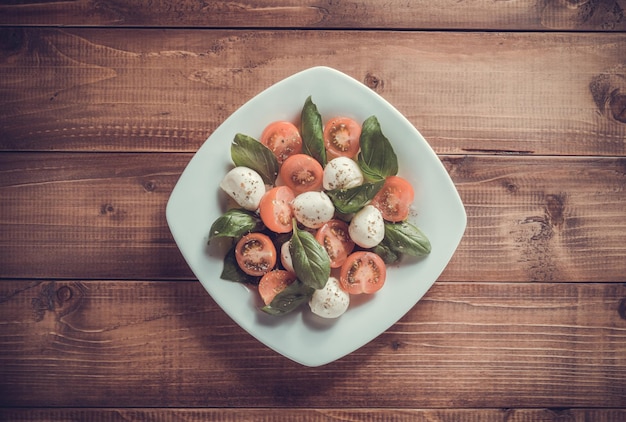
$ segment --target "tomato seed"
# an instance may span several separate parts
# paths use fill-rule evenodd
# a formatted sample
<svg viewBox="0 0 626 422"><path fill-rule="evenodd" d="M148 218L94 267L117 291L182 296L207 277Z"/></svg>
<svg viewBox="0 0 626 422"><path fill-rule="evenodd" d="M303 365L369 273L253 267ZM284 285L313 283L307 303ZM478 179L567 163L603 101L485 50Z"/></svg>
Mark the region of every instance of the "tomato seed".
<svg viewBox="0 0 626 422"><path fill-rule="evenodd" d="M345 124L343 123L337 126L333 125L331 129L331 137L333 145L343 152L345 152L349 149L350 143L348 130Z"/></svg>
<svg viewBox="0 0 626 422"><path fill-rule="evenodd" d="M307 170L302 170L292 174L291 180L296 184L298 184L303 185L308 184L314 181L315 181L315 177L313 173Z"/></svg>
<svg viewBox="0 0 626 422"><path fill-rule="evenodd" d="M328 236L324 236L324 247L331 260L331 261L336 259L336 255L334 253L332 246L332 241Z"/></svg>

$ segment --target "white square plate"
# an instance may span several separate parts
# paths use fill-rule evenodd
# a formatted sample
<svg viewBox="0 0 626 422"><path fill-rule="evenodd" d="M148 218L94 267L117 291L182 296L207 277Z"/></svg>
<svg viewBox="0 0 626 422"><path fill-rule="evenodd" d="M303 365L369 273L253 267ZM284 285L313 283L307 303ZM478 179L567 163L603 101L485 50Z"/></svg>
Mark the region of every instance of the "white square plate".
<svg viewBox="0 0 626 422"><path fill-rule="evenodd" d="M215 301L237 324L265 345L288 358L306 366L324 365L355 351L388 329L418 302L441 274L458 246L466 226L465 210L453 183L439 159L426 141L407 119L384 99L360 82L336 70L325 67L314 67L293 75L268 88L250 100L223 122L194 155L176 185L167 204L166 215L171 232L183 256L195 275ZM431 241L432 253L425 258L402 261L389 267L385 286L371 297L353 296L349 310L337 320L325 320L312 314L306 304L292 313L281 317L270 316L257 309L259 302L255 292L241 284L220 279L223 263L223 250L207 247L209 227L225 210L219 183L233 165L230 156L230 145L237 132L259 139L266 124L276 120L288 120L299 124L301 110L308 95L316 105L324 121L336 115L345 115L361 122L373 114L378 118L383 132L390 141L399 159L399 174L412 183L417 194L409 220L422 229Z"/></svg>

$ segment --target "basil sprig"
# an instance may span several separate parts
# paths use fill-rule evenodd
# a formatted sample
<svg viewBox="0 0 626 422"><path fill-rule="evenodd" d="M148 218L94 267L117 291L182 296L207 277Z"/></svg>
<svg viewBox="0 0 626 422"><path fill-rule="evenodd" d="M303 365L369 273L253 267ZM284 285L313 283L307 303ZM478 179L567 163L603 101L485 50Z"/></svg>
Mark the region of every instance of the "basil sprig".
<svg viewBox="0 0 626 422"><path fill-rule="evenodd" d="M250 168L256 171L262 178L266 184L273 185L277 177L279 169L279 164L273 152L260 142L250 136L239 133L235 135L231 148L231 158L236 166L242 166Z"/></svg>
<svg viewBox="0 0 626 422"><path fill-rule="evenodd" d="M324 167L327 159L323 135L323 124L321 116L316 106L312 101L310 95L306 100L301 113L301 133L303 144L303 152L314 158Z"/></svg>
<svg viewBox="0 0 626 422"><path fill-rule="evenodd" d="M293 283L289 285L283 290L276 295L269 305L262 307L261 310L272 315L283 315L292 311L299 307L303 303L309 300L314 291L314 289L306 285L297 278Z"/></svg>
<svg viewBox="0 0 626 422"><path fill-rule="evenodd" d="M236 260L235 249L235 245L233 245L226 254L223 261L224 264L220 278L224 280L247 284L258 285L261 277L248 275L240 268Z"/></svg>
<svg viewBox="0 0 626 422"><path fill-rule="evenodd" d="M383 180L388 176L396 175L398 171L398 159L389 140L383 134L378 120L375 116L371 116L363 122L360 140L360 151L357 157L358 163L365 177L372 182Z"/></svg>
<svg viewBox="0 0 626 422"><path fill-rule="evenodd" d="M335 189L326 192L338 212L344 214L356 213L370 201L382 187L384 183L384 180L373 183L365 183L356 187L345 189Z"/></svg>
<svg viewBox="0 0 626 422"><path fill-rule="evenodd" d="M317 242L312 234L304 230L300 230L297 226L295 218L293 221L293 233L290 242L289 250L292 258L294 270L297 276L305 285L315 289L322 289L326 284L330 276L331 269L329 256L324 248Z"/></svg>
<svg viewBox="0 0 626 422"><path fill-rule="evenodd" d="M260 231L264 226L258 215L252 212L242 209L233 208L227 211L215 220L210 229L209 236L209 242L214 239L223 237L238 238L249 232L256 231Z"/></svg>
<svg viewBox="0 0 626 422"><path fill-rule="evenodd" d="M406 221L396 223L385 223L385 227L384 246L389 247L391 251L401 254L405 254L417 257L427 255L431 252L431 243L425 234L416 226Z"/></svg>

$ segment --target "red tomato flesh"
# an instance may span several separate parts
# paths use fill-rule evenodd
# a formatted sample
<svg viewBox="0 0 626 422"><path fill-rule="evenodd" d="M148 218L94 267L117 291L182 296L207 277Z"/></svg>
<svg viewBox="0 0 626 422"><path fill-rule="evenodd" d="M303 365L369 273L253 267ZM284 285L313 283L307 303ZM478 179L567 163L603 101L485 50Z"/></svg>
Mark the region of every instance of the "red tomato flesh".
<svg viewBox="0 0 626 422"><path fill-rule="evenodd" d="M276 121L268 125L264 130L261 136L261 142L273 152L281 165L288 157L302 152L302 141L300 133L295 125L286 121Z"/></svg>
<svg viewBox="0 0 626 422"><path fill-rule="evenodd" d="M258 286L258 290L265 305L269 305L278 293L282 291L296 280L296 276L295 274L285 270L274 270L265 274L261 279Z"/></svg>
<svg viewBox="0 0 626 422"><path fill-rule="evenodd" d="M304 192L313 191L318 191L322 189L323 177L323 169L320 163L311 156L304 154L295 154L286 159L283 163L280 169L280 176L284 184L291 189L297 195Z"/></svg>
<svg viewBox="0 0 626 422"><path fill-rule="evenodd" d="M399 222L405 220L408 216L411 205L414 199L414 192L413 188L409 182L401 177L397 176L390 176L385 179L384 185L370 203L379 209L384 219L391 222Z"/></svg>
<svg viewBox="0 0 626 422"><path fill-rule="evenodd" d="M348 224L340 220L334 219L329 221L317 230L315 237L318 242L324 247L330 259L330 264L331 268L340 268L349 255L353 250L355 245L349 235L348 228Z"/></svg>
<svg viewBox="0 0 626 422"><path fill-rule="evenodd" d="M339 116L329 120L324 127L324 141L326 149L330 159L342 156L353 158L359 150L360 144L361 127L354 119Z"/></svg>
<svg viewBox="0 0 626 422"><path fill-rule="evenodd" d="M261 276L270 271L275 267L277 258L276 253L276 249L270 238L266 234L256 233L250 233L242 237L238 242L235 248L235 256L238 264L242 271L251 276Z"/></svg>
<svg viewBox="0 0 626 422"><path fill-rule="evenodd" d="M279 186L271 189L265 193L260 202L259 209L260 216L266 227L276 233L287 233L292 231L292 225L293 211L291 204L295 196L292 190L286 186Z"/></svg>
<svg viewBox="0 0 626 422"><path fill-rule="evenodd" d="M386 267L381 257L373 252L365 251L356 251L349 256L341 267L340 276L340 285L343 290L351 294L360 294L362 293L371 294L381 289L385 282L386 276Z"/></svg>

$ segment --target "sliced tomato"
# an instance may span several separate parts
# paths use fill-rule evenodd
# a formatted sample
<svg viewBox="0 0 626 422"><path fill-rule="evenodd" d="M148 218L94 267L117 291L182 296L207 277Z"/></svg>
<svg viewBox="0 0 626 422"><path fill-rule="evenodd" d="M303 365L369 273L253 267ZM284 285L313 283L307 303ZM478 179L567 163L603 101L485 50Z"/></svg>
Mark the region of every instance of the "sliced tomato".
<svg viewBox="0 0 626 422"><path fill-rule="evenodd" d="M353 250L355 245L349 235L348 228L348 224L343 221L336 219L329 221L317 230L315 237L318 242L324 247L330 259L330 264L331 268L340 268Z"/></svg>
<svg viewBox="0 0 626 422"><path fill-rule="evenodd" d="M235 256L238 264L242 271L251 276L261 276L270 271L275 267L277 259L276 249L271 239L265 234L254 232L243 236L236 245L235 250Z"/></svg>
<svg viewBox="0 0 626 422"><path fill-rule="evenodd" d="M280 176L284 184L290 188L297 195L304 192L311 191L317 191L321 190L323 181L323 169L320 163L311 156L304 154L295 154L286 159L283 163L280 169Z"/></svg>
<svg viewBox="0 0 626 422"><path fill-rule="evenodd" d="M275 121L277 122L270 123L264 130L261 136L261 142L273 152L279 163L283 163L289 156L301 153L303 145L300 133L295 125L286 121Z"/></svg>
<svg viewBox="0 0 626 422"><path fill-rule="evenodd" d="M384 185L370 203L380 210L384 219L391 222L399 222L405 220L408 216L410 207L414 199L414 192L413 188L409 182L401 177L397 176L390 176L385 179Z"/></svg>
<svg viewBox="0 0 626 422"><path fill-rule="evenodd" d="M267 191L261 199L259 207L260 217L267 228L277 233L289 233L292 229L293 210L290 202L296 197L294 193L288 186L278 186Z"/></svg>
<svg viewBox="0 0 626 422"><path fill-rule="evenodd" d="M330 159L340 156L351 157L355 157L360 147L359 141L361 133L361 127L354 119L339 116L329 120L324 127L324 140L326 149Z"/></svg>
<svg viewBox="0 0 626 422"><path fill-rule="evenodd" d="M258 290L263 301L267 306L271 303L275 296L296 280L296 276L295 274L285 270L274 270L265 274L261 279L258 286Z"/></svg>
<svg viewBox="0 0 626 422"><path fill-rule="evenodd" d="M343 290L351 294L359 294L363 293L370 294L375 292L381 289L385 282L386 276L386 267L381 257L373 252L365 251L357 251L348 256L341 268L340 273L340 285Z"/></svg>

